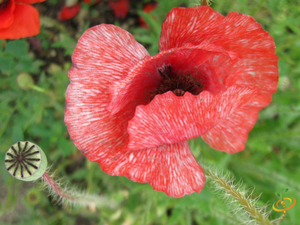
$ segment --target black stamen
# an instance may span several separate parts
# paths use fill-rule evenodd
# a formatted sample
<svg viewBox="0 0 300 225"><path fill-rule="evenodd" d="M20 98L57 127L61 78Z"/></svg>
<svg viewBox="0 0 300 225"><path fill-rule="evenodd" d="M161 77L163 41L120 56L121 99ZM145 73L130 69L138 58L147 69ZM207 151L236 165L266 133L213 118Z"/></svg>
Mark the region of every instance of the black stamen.
<svg viewBox="0 0 300 225"><path fill-rule="evenodd" d="M169 65L162 68L158 69L158 72L162 78L162 80L161 84L157 87L155 91L151 92L151 100L153 99L155 95L160 94L162 94L166 92L171 91L176 95L179 96L183 96L185 92L188 92L194 95L198 95L202 90L203 92L203 85L194 77L190 74L182 75L184 74L179 74L173 71L171 66Z"/></svg>

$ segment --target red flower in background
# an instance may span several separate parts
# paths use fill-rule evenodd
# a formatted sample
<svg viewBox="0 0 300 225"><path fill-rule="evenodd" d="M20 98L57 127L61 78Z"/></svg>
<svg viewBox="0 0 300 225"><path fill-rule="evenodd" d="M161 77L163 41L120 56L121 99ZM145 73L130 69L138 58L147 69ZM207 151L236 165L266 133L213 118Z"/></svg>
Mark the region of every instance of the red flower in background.
<svg viewBox="0 0 300 225"><path fill-rule="evenodd" d="M114 14L117 19L122 18L120 19L124 19L127 15L129 8L129 0L120 0L114 1L116 0L112 0L108 2L108 3L112 9ZM81 8L81 4L77 3L73 6L67 7L69 6L64 6L62 10L58 13L58 19L62 21L71 19L76 16L79 12ZM92 5L101 2L101 0L82 0L87 4Z"/></svg>
<svg viewBox="0 0 300 225"><path fill-rule="evenodd" d="M0 0L0 39L16 39L28 37L37 35L40 31L40 25L39 14L37 10L33 6L29 5L32 4L45 1L46 0Z"/></svg>
<svg viewBox="0 0 300 225"><path fill-rule="evenodd" d="M130 4L129 0L112 0L108 2L109 5L112 9L114 13L116 18L119 19L119 18L124 19L127 15L129 8L129 4Z"/></svg>
<svg viewBox="0 0 300 225"><path fill-rule="evenodd" d="M150 3L146 4L143 8L143 10L145 13L149 13L157 8L158 5L155 1L154 3ZM142 17L139 17L139 22L141 27L148 29L149 28L148 26Z"/></svg>
<svg viewBox="0 0 300 225"><path fill-rule="evenodd" d="M168 15L162 26L162 32L159 43L160 53L152 57L148 53L128 32L116 26L103 24L89 29L80 39L72 57L73 66L69 73L70 83L67 90L65 120L70 135L76 146L91 160L99 163L103 171L111 175L125 176L136 182L149 182L155 190L163 191L170 196L178 197L195 192L200 192L204 186L205 178L203 171L190 150L187 140L200 136L213 148L230 153L238 152L244 149L248 134L256 122L259 111L270 103L277 86L278 76L277 58L273 38L252 17L234 12L225 17L208 7L174 8Z"/></svg>
<svg viewBox="0 0 300 225"><path fill-rule="evenodd" d="M68 20L76 16L79 12L81 8L81 5L77 3L77 4L74 5L70 7L64 6L58 14L58 19L62 21Z"/></svg>

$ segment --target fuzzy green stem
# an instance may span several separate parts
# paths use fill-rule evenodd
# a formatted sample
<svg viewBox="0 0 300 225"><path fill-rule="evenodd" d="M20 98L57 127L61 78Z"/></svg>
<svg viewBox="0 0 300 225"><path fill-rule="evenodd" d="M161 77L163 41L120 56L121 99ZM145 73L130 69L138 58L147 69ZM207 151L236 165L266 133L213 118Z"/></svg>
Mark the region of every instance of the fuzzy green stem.
<svg viewBox="0 0 300 225"><path fill-rule="evenodd" d="M255 219L258 224L263 225L272 225L272 223L265 217L253 206L249 200L240 193L231 185L217 175L208 168L206 166L204 169L207 178L211 179L212 181L217 183L218 184L229 194L242 205L244 209L248 212L253 219Z"/></svg>
<svg viewBox="0 0 300 225"><path fill-rule="evenodd" d="M72 204L77 204L90 207L90 208L94 208L97 206L105 206L111 208L116 208L118 204L114 201L106 199L106 197L102 196L95 196L79 194L76 194L76 196L73 195L68 193L62 189L58 183L46 172L42 175L42 179L49 185L49 188L53 190L57 195L61 197L62 200Z"/></svg>
<svg viewBox="0 0 300 225"><path fill-rule="evenodd" d="M72 202L74 201L78 201L79 199L80 198L76 197L70 195L63 191L60 187L51 177L46 171L42 176L42 179L46 181L52 190L57 194L64 199L65 199Z"/></svg>

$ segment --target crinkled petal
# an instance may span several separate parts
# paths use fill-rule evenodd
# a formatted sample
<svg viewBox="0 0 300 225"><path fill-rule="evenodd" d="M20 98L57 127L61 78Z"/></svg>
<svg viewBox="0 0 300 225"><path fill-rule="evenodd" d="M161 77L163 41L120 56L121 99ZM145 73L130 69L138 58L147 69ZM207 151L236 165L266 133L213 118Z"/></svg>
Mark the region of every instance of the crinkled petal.
<svg viewBox="0 0 300 225"><path fill-rule="evenodd" d="M163 52L162 52L155 56L146 58L134 67L130 71L126 79L116 81L111 88L112 101L107 109L113 114L117 113L124 107L130 104L134 107L143 104L148 104L154 91L162 83L162 77L157 70L170 65L175 73L185 75L190 74L195 77L203 85L203 89L215 93L223 91L225 87L223 82L229 74L227 74L236 59L236 55L208 43L204 43L196 47L190 46L177 49L173 49Z"/></svg>
<svg viewBox="0 0 300 225"><path fill-rule="evenodd" d="M113 25L107 25L103 24L89 29L85 32L79 40L76 48L72 57L73 62L73 66L69 73L69 77L71 82L67 90L66 100L65 121L71 138L76 146L93 162L98 156L108 157L115 152L119 152L126 144L128 139L127 128L127 121L133 116L134 108L126 108L112 118L106 108L110 101L109 88L112 82L126 77L129 70L132 67L140 60L148 55L147 51L138 43L134 40L133 36L126 31Z"/></svg>
<svg viewBox="0 0 300 225"><path fill-rule="evenodd" d="M207 142L212 148L230 153L235 153L240 151L245 148L245 143L248 137L248 134L255 124L256 123L260 108L255 107L247 105L245 105L233 113L227 118L223 120L214 127L204 134L203 133L202 137L206 143Z"/></svg>
<svg viewBox="0 0 300 225"><path fill-rule="evenodd" d="M181 47L189 43L193 45L198 45L204 41L208 41L224 48L227 50L249 52L253 51L258 52L263 52L270 51L275 55L275 45L273 39L268 32L264 31L261 25L250 16L235 12L231 12L225 17L208 6L199 6L201 7L181 8L173 8L168 14L162 26L162 32L159 43L160 50L164 51L168 49Z"/></svg>
<svg viewBox="0 0 300 225"><path fill-rule="evenodd" d="M195 96L187 92L182 97L178 97L171 91L161 95L157 95L148 105L141 105L137 107L134 117L129 121L128 126L129 140L128 149L136 150L146 148L185 141L202 135L207 132L215 126L230 117L234 113L255 99L260 94L258 89L254 89L237 86L229 87L224 93L213 94L208 91L202 91L199 95ZM231 151L228 149L221 149L225 151ZM234 129L240 129L238 126ZM242 135L248 135L243 133ZM238 125L243 126L243 124Z"/></svg>
<svg viewBox="0 0 300 225"><path fill-rule="evenodd" d="M5 7L6 8L0 8L0 22L1 20L0 27L0 39L6 39L1 36L1 29L9 27L13 22L14 18L14 13L13 13L15 9L15 5L13 0L9 0L9 1Z"/></svg>
<svg viewBox="0 0 300 225"><path fill-rule="evenodd" d="M8 27L3 29L0 29L0 38L3 39L16 39L28 37L37 35L40 31L40 23L39 16L38 12L33 6L25 4L17 4L15 5L14 16L14 20L12 24Z"/></svg>
<svg viewBox="0 0 300 225"><path fill-rule="evenodd" d="M262 94L261 98L257 99L262 107L266 107L272 100L272 94L277 91L277 86L279 77L278 66L278 57L275 55L268 55L268 53L262 55L258 52L249 53L245 52L240 60L234 64L229 72L230 75L226 78L225 86L230 86L236 84L248 87L258 87Z"/></svg>
<svg viewBox="0 0 300 225"><path fill-rule="evenodd" d="M162 26L162 32L159 43L160 49L162 51L187 45L198 45L204 42L209 42L225 49L237 53L241 59L232 69L225 85L228 87L235 83L249 87L257 87L261 89L262 94L266 95L270 98L265 102L261 102L262 107L268 105L271 101L271 95L276 91L278 80L278 58L275 52L275 44L273 39L268 32L264 31L261 25L250 16L234 12L229 13L229 15L225 17L207 6L184 8L175 8L171 10Z"/></svg>
<svg viewBox="0 0 300 225"><path fill-rule="evenodd" d="M125 153L120 152L114 155L106 156L101 155L97 160L101 166L102 170L112 175L125 176L134 181L143 183L148 182L152 185L154 190L165 192L168 196L179 197L195 192L199 193L204 186L205 182L204 172L195 159L191 151L187 142L183 142L170 145L161 146L156 148L147 149L139 151L129 151Z"/></svg>

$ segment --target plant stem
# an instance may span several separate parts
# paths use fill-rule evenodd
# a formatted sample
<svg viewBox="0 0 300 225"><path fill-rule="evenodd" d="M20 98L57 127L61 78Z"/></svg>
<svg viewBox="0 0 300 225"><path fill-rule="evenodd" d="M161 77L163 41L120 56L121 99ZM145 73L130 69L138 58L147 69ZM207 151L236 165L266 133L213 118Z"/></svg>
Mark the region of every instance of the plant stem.
<svg viewBox="0 0 300 225"><path fill-rule="evenodd" d="M51 93L49 91L45 89L35 85L31 85L30 88L36 91L49 95Z"/></svg>
<svg viewBox="0 0 300 225"><path fill-rule="evenodd" d="M80 199L77 197L72 196L63 191L60 187L51 177L46 171L42 176L42 177L49 185L52 190L57 194L64 199L68 200L72 202Z"/></svg>
<svg viewBox="0 0 300 225"><path fill-rule="evenodd" d="M209 168L205 167L204 169L206 176L214 182L215 182L219 185L230 195L242 205L244 209L248 212L253 219L255 219L258 224L263 225L272 225L272 223L255 208L250 201L235 189L233 185L232 185L227 182L222 178L219 177L216 173L212 172Z"/></svg>
<svg viewBox="0 0 300 225"><path fill-rule="evenodd" d="M108 199L104 196L93 195L89 195L80 193L75 193L75 197L73 194L70 194L63 190L57 182L46 172L42 175L42 178L53 192L57 194L61 199L62 200L72 204L78 204L83 206L87 206L92 210L94 211L97 206L101 207L116 208L117 206L117 202Z"/></svg>

